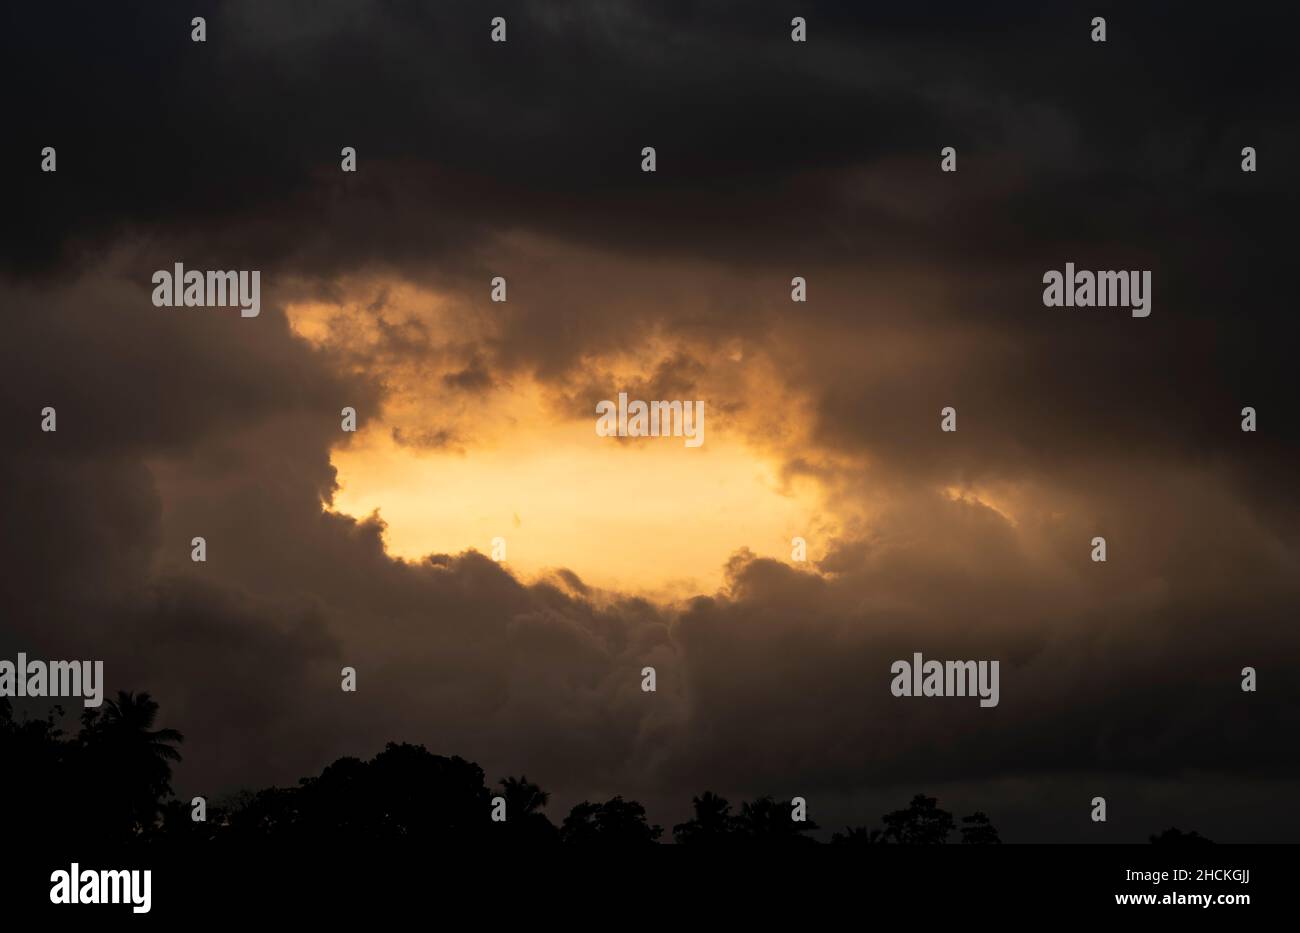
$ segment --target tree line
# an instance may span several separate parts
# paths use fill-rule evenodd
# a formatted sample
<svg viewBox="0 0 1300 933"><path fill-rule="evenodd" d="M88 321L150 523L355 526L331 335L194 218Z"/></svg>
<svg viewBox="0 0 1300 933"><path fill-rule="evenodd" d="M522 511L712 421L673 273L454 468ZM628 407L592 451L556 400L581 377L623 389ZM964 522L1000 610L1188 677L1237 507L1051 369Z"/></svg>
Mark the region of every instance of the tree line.
<svg viewBox="0 0 1300 933"><path fill-rule="evenodd" d="M637 845L667 841L663 827L649 822L643 804L617 795L603 802L580 801L557 826L544 812L551 796L525 776L506 776L490 787L480 766L460 757L435 755L421 745L391 742L371 760L343 757L294 786L243 791L219 802L177 800L171 787L172 765L180 760L181 732L156 728L159 706L147 693L121 692L98 708L84 710L76 735L66 735L57 723L64 711L56 706L45 719L18 719L7 700L0 701L0 793L11 838L37 837L104 846L163 844L210 847L256 840L306 845L422 840L438 844L501 843L587 845ZM712 791L693 797L693 817L672 827L671 841L684 845L780 844L815 845L816 822L793 820L791 802L764 796L734 805ZM918 793L906 807L883 815L879 827L852 826L831 835L832 846L878 845L997 844L1002 840L986 814L977 812L957 820L933 798ZM1198 834L1169 829L1151 842L1206 842Z"/></svg>

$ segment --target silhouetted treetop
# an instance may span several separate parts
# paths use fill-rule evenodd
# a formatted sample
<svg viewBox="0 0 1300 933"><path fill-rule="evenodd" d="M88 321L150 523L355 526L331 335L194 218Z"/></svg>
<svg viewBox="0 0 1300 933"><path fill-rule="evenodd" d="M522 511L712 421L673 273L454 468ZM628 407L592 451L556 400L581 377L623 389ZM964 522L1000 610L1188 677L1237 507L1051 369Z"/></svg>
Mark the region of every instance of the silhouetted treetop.
<svg viewBox="0 0 1300 933"><path fill-rule="evenodd" d="M560 838L562 842L581 845L626 844L644 844L656 842L663 832L660 826L647 823L644 807L638 802L625 800L619 795L602 804L585 801L575 805L560 827Z"/></svg>
<svg viewBox="0 0 1300 933"><path fill-rule="evenodd" d="M692 799L694 811L694 818L673 827L674 841L679 844L713 844L734 842L740 833L740 821L732 814L730 802L710 791Z"/></svg>
<svg viewBox="0 0 1300 933"><path fill-rule="evenodd" d="M422 745L389 742L373 759L341 757L295 786L242 791L219 802L204 800L206 820L195 820L192 802L173 798L171 765L180 759L181 732L157 726L159 707L149 694L121 692L98 709L85 710L77 736L65 737L52 713L45 719L16 719L11 703L0 698L0 798L5 808L0 819L15 839L29 832L56 836L69 844L159 844L198 846L282 841L312 846L408 840L435 847L459 848L471 843L508 844L645 845L658 842L664 830L648 821L643 804L616 795L603 803L584 801L575 805L557 829L544 812L551 795L525 776L501 778L491 789L480 766L461 757L432 754ZM673 827L673 840L682 845L803 845L817 842L807 834L819 828L812 820L796 820L794 803L764 796L742 803L737 813L724 797L708 790L692 799L693 817ZM953 818L932 798L917 794L908 808L884 815L883 828L849 827L831 837L835 845L944 843L954 827ZM998 833L984 813L977 812L961 820L961 842L969 844L999 843ZM1203 837L1169 828L1152 843L1207 843Z"/></svg>
<svg viewBox="0 0 1300 933"><path fill-rule="evenodd" d="M977 812L962 819L961 840L962 844L1001 844L997 830L982 811Z"/></svg>
<svg viewBox="0 0 1300 933"><path fill-rule="evenodd" d="M907 809L890 812L882 817L885 827L884 835L892 842L903 844L944 844L954 825L952 814L939 808L936 799L918 793Z"/></svg>

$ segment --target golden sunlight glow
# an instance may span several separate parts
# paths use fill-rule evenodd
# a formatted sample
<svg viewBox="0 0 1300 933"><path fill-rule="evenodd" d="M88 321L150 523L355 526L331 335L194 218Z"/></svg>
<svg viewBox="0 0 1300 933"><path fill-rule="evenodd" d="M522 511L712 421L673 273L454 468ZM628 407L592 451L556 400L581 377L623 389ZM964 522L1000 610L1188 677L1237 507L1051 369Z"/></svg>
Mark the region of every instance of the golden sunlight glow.
<svg viewBox="0 0 1300 933"><path fill-rule="evenodd" d="M943 488L944 495L950 500L956 502L963 502L982 506L992 511L1002 518L1013 528L1018 527L1019 523L1015 517L1011 507L1007 502L1001 501L990 492L986 490L978 490L950 485Z"/></svg>
<svg viewBox="0 0 1300 933"><path fill-rule="evenodd" d="M493 537L506 539L506 565L526 578L548 568L567 567L595 586L679 595L713 591L721 580L722 564L734 550L746 546L761 554L788 559L790 538L804 532L813 503L779 493L774 472L740 445L712 438L698 450L688 450L675 438L624 440L596 437L592 422L574 422L496 449L471 453L415 453L380 435L371 443L335 452L341 487L334 502L336 510L359 517L376 510L387 523L386 540L390 554L413 560L432 552L455 553L472 547L489 554Z"/></svg>
<svg viewBox="0 0 1300 933"><path fill-rule="evenodd" d="M409 560L472 549L491 555L494 537L506 539L505 565L524 580L556 568L568 568L591 586L666 599L716 591L726 560L743 546L758 555L789 561L793 536L808 537L808 561L815 561L825 548L813 532L827 528L819 487L811 480L781 478L777 453L756 447L740 418L720 414L738 398L753 399L750 408L768 431L786 404L769 404L773 381L739 351L720 354L731 370L717 369L699 395L706 400L705 444L688 449L681 437L621 438L597 436L595 398L565 399L564 393L517 373L490 388L468 393L448 388L442 376L463 366L453 349L434 348L414 363L386 359L383 372L388 392L382 413L361 413L361 429L332 451L339 484L332 509L359 518L375 513L386 523L385 540L389 554ZM289 306L293 331L314 344L336 350L368 345L372 317L353 306L312 304ZM447 317L460 317L444 298L401 286L385 286L390 303L418 309L419 320L463 339L472 320L445 327ZM591 361L590 372L608 374L610 399L657 353L613 354Z"/></svg>

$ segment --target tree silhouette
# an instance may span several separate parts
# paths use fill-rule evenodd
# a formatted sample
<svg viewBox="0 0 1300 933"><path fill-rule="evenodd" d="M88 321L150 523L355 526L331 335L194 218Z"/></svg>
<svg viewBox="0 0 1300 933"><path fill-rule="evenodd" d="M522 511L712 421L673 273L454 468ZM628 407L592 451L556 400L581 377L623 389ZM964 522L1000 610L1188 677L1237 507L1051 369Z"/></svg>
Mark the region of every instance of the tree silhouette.
<svg viewBox="0 0 1300 933"><path fill-rule="evenodd" d="M549 803L550 795L522 775L518 778L507 777L500 780L501 794L506 803L506 821L497 825L500 831L507 835L511 842L544 843L559 842L559 831L541 811Z"/></svg>
<svg viewBox="0 0 1300 933"><path fill-rule="evenodd" d="M17 839L28 833L56 837L65 845L176 846L180 847L257 846L271 840L309 846L407 841L429 846L512 843L645 845L659 841L663 828L648 822L643 804L616 796L603 803L577 803L558 829L543 813L551 796L525 776L501 778L498 793L487 787L481 767L462 758L435 755L419 744L390 743L370 761L344 756L295 786L241 791L219 803L208 800L205 821L194 822L189 801L173 799L170 783L182 735L173 729L157 729L158 705L147 693L120 693L100 708L83 712L78 736L66 738L54 720L59 706L45 719L15 719L12 704L0 698L0 822ZM818 829L816 822L794 822L790 803L766 796L742 803L738 814L720 794L706 792L693 798L694 817L672 829L678 844L816 844L806 833ZM884 828L848 827L831 838L836 845L945 843L954 826L952 815L938 808L936 799L917 794L906 809L884 815ZM998 844L998 832L983 812L962 819L962 843ZM1206 844L1209 839L1172 828L1150 840L1162 844ZM506 821L492 821L492 797L499 795L506 801Z"/></svg>
<svg viewBox="0 0 1300 933"><path fill-rule="evenodd" d="M980 810L973 814L962 819L961 840L962 844L1000 844L1001 840L997 831L992 825L987 815Z"/></svg>
<svg viewBox="0 0 1300 933"><path fill-rule="evenodd" d="M814 821L796 822L791 817L792 810L790 802L779 802L767 795L742 804L738 822L740 834L751 842L772 843L790 843L799 844L816 842L803 833L820 828Z"/></svg>
<svg viewBox="0 0 1300 933"><path fill-rule="evenodd" d="M230 834L230 814L227 808L206 800L206 820L195 822L192 818L192 804L189 800L173 799L164 802L160 809L161 822L159 832L150 842L165 840L168 844L192 847L210 845L221 839L228 838Z"/></svg>
<svg viewBox="0 0 1300 933"><path fill-rule="evenodd" d="M502 797L506 800L507 810L510 815L530 815L544 808L549 801L550 795L535 784L528 781L525 775L521 775L518 779L511 777L502 778L499 782L502 788Z"/></svg>
<svg viewBox="0 0 1300 933"><path fill-rule="evenodd" d="M836 832L830 843L844 845L914 844L944 844L954 827L952 814L937 807L935 798L916 795L907 809L893 812L884 816L885 829L871 829L863 826L847 827L843 833ZM985 813L979 811L962 819L961 840L962 844L1001 844L999 834Z"/></svg>
<svg viewBox="0 0 1300 933"><path fill-rule="evenodd" d="M619 795L602 804L585 801L575 805L560 827L560 838L564 843L582 845L605 845L644 844L656 842L663 832L660 826L647 824L644 807L636 801L626 801Z"/></svg>
<svg viewBox="0 0 1300 933"><path fill-rule="evenodd" d="M714 844L735 841L740 833L739 821L731 812L731 805L727 800L709 791L692 799L695 815L690 821L675 825L673 829L674 841L679 844Z"/></svg>
<svg viewBox="0 0 1300 933"><path fill-rule="evenodd" d="M62 708L57 705L46 719L15 720L12 706L7 699L0 699L0 805L6 809L0 816L0 824L9 838L20 839L34 833L52 833L73 840L82 829L76 809L66 803L78 799L77 775L73 743L64 741L62 732L55 723L54 713L62 714Z"/></svg>
<svg viewBox="0 0 1300 933"><path fill-rule="evenodd" d="M420 838L440 845L484 840L490 826L490 796L480 767L462 758L433 755L420 745L390 743L370 762L351 757L338 759L314 778L303 778L296 789L271 788L257 793L229 817L234 834L279 837L307 844L334 840L358 843Z"/></svg>
<svg viewBox="0 0 1300 933"><path fill-rule="evenodd" d="M101 709L88 709L83 715L80 736L84 766L91 772L93 801L98 805L90 817L109 838L128 837L151 833L157 824L162 800L171 795L171 764L182 759L175 746L183 742L183 734L173 729L154 729L160 707L147 692L136 694L120 690L117 697L106 701Z"/></svg>
<svg viewBox="0 0 1300 933"><path fill-rule="evenodd" d="M936 799L918 793L906 810L893 811L882 818L885 825L884 835L891 841L902 844L943 844L954 827L952 814L937 807Z"/></svg>
<svg viewBox="0 0 1300 933"><path fill-rule="evenodd" d="M301 816L296 806L299 788L269 788L246 794L231 811L228 818L229 834L232 838L253 837L290 838L307 834L301 823ZM177 819L189 820L188 814L178 814Z"/></svg>

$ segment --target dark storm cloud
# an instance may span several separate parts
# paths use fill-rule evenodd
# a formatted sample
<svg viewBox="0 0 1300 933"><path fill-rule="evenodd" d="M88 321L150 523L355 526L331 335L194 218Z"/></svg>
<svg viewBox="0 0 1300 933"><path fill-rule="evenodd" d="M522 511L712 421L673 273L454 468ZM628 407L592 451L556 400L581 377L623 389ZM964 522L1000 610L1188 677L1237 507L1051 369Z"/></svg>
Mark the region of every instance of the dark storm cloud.
<svg viewBox="0 0 1300 933"><path fill-rule="evenodd" d="M1236 7L1210 17L1115 11L1105 47L1085 41L1092 9L1014 5L973 15L950 8L853 11L840 4L807 4L813 42L803 47L788 42L789 11L783 4L502 4L513 30L506 46L488 42L488 17L477 3L241 3L197 4L182 13L151 2L94 7L54 3L14 8L5 52L16 73L38 79L12 106L17 165L47 144L61 146L60 184L22 186L14 207L31 225L17 258L47 260L87 237L101 239L126 224L198 235L211 246L318 268L376 262L417 264L449 255L494 229L524 227L644 252L699 250L750 264L768 257L856 259L921 247L934 256L1006 255L998 234L1041 241L1111 232L1120 212L1128 241L1147 221L1169 230L1167 208L1193 184L1204 191L1242 190L1241 180L1216 166L1233 163L1246 134L1281 164L1295 142L1278 117L1292 67L1277 10ZM960 148L965 171L996 179L944 197L945 223L918 223L913 204L937 204L930 169L947 143ZM854 176L887 168L890 198L856 203L843 195ZM364 169L353 177L338 172L338 149L355 144ZM663 166L655 177L637 171L641 146L656 145ZM188 17L202 12L209 20L209 42L190 43ZM1293 194L1293 186L1261 177L1249 190Z"/></svg>
<svg viewBox="0 0 1300 933"><path fill-rule="evenodd" d="M1023 839L1077 835L1057 814L1115 786L1137 793L1178 785L1176 814L1201 814L1191 786L1229 798L1278 790L1295 773L1296 685L1297 528L1290 228L1295 217L1292 23L1270 6L1214 10L907 4L903 12L801 3L813 41L790 44L784 4L439 3L11 5L1 39L7 66L23 83L6 110L9 191L0 376L5 613L0 648L106 659L110 688L152 689L189 740L177 787L197 793L298 778L341 754L369 755L391 737L477 758L494 774L525 770L560 796L638 793L670 821L694 792L813 794L862 819L862 796L903 788L869 817L936 783L982 807L981 792L1017 811ZM577 411L609 388L587 360L655 332L681 338L637 385L651 398L706 384L728 339L774 361L792 391L811 399L813 449L788 453L788 473L814 475L853 502L887 490L892 507L867 529L834 542L815 575L740 553L723 592L671 607L586 586L580 566L527 585L475 552L404 563L384 554L381 522L327 514L341 406L379 411L390 365L437 359L440 383L466 396L533 372ZM287 328L285 301L340 294L339 279L366 270L414 279L481 306L491 274L511 278L500 334L480 340L398 317L382 292L364 308L376 341L311 350ZM154 309L148 275L181 257L192 268L262 268L269 298L256 322L212 309ZM1002 705L896 700L887 693L889 661L917 650L937 658L1000 657ZM1041 274L1064 264L1155 270L1153 317L1041 307ZM1019 527L984 505L941 498L934 487L964 481L1026 487ZM1247 812L1238 838L1297 828L1291 817ZM457 444L434 427L394 437L419 448ZM1241 694L1236 677L1244 664L1261 666L1261 694ZM1087 563L1085 543L1104 528L1113 560ZM487 42L489 14L510 18L508 46ZM788 302L790 275L810 277L808 305ZM1236 171L1245 144L1260 147L1261 173ZM1236 430L1244 404L1261 408L1259 434ZM1086 41L1091 16L1109 16L1110 42ZM938 174L941 146L959 148L959 174ZM59 408L58 434L35 431L44 404ZM58 147L58 174L36 172L41 146ZM340 146L357 146L361 172L338 172ZM958 406L960 432L939 434L938 410ZM658 175L638 172L641 146L659 148ZM359 693L338 691L341 665L358 667ZM640 693L643 665L660 669L660 694ZM192 535L209 538L208 563L188 561ZM208 43L189 42L192 15L208 16ZM1025 804L1024 781L1052 804Z"/></svg>
<svg viewBox="0 0 1300 933"><path fill-rule="evenodd" d="M493 365L558 375L589 349L609 348L634 321L605 314L611 292L644 287L626 272L587 288L564 270L530 269L498 237L521 229L642 262L652 256L723 264L769 289L690 311L695 323L744 330L796 270L814 281L806 323L815 334L827 320L872 321L882 314L862 299L875 286L908 277L890 319L957 322L1052 345L1013 366L1015 395L1080 398L1078 387L1100 365L1117 376L1094 390L1088 433L1104 429L1126 398L1171 396L1230 411L1239 397L1276 398L1289 383L1290 362L1280 349L1296 337L1291 315L1276 299L1292 261L1287 233L1298 204L1287 164L1299 154L1287 91L1297 75L1285 44L1292 14L1267 4L1199 12L1013 3L973 13L948 4L862 11L829 2L806 8L813 42L790 43L784 4L503 4L511 42L489 43L487 16L476 3L335 4L216 3L180 13L152 3L87 9L54 3L13 10L6 54L16 73L41 77L12 107L14 171L29 172L42 145L59 145L61 173L17 187L8 211L24 225L6 259L14 269L50 269L56 260L92 255L125 229L147 237L140 275L176 258L326 279L376 265L477 297L489 275L512 271L511 331L487 351ZM1117 337L1090 315L1043 313L1040 276L1069 260L1090 268L1153 268L1157 316ZM946 300L920 307L904 289L940 271ZM680 328L684 315L663 302L644 302L636 318ZM1270 170L1246 177L1236 169L1242 144L1256 145ZM1087 22L1101 12L1111 19L1107 44L1087 42ZM356 145L363 170L348 176L337 169L340 146ZM637 171L641 146L657 146L661 171L650 177ZM958 147L960 174L938 175L938 149ZM190 43L188 16L207 15L210 41ZM1136 413L1113 442L1154 434ZM826 391L857 405L855 388L831 385ZM956 375L927 374L934 389Z"/></svg>

